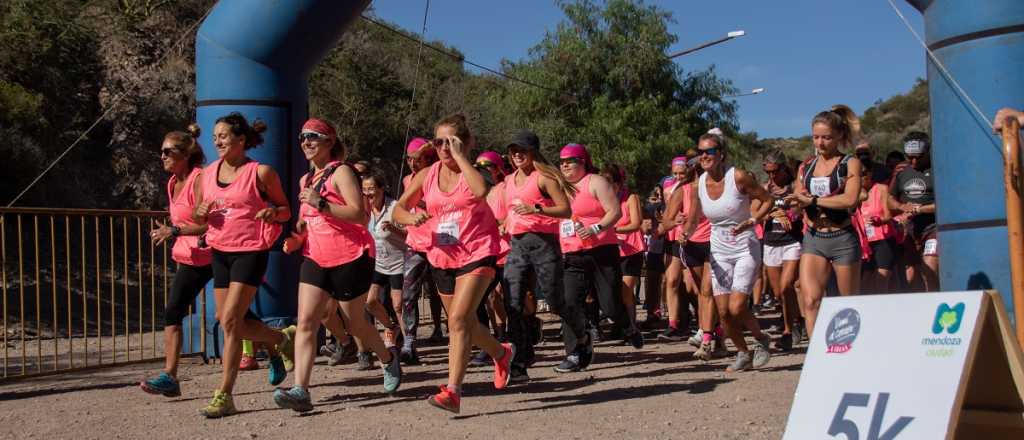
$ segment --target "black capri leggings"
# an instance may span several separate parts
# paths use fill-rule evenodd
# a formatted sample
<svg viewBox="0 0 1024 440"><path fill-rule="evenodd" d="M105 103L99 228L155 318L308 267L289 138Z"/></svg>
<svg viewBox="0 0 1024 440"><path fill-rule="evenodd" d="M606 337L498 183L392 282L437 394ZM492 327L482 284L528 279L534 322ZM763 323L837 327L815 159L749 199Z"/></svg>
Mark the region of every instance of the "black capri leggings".
<svg viewBox="0 0 1024 440"><path fill-rule="evenodd" d="M189 307L193 302L198 294L214 276L212 266L193 266L179 263L177 271L174 277L164 315L165 319L165 326L181 325L188 312Z"/></svg>

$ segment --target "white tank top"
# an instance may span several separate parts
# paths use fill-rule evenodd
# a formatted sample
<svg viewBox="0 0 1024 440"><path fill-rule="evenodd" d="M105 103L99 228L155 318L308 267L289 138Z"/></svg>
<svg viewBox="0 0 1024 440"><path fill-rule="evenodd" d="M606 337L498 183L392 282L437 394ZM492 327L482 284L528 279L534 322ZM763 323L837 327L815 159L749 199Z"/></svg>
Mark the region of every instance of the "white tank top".
<svg viewBox="0 0 1024 440"><path fill-rule="evenodd" d="M711 248L712 252L720 255L750 252L752 245L756 245L756 236L753 228L749 228L738 234L732 234L732 228L750 218L750 201L749 197L740 193L736 186L735 168L729 167L724 176L724 188L722 194L716 199L711 199L708 194L706 181L708 173L702 174L699 179L699 196L703 213L710 223L712 228L711 241Z"/></svg>

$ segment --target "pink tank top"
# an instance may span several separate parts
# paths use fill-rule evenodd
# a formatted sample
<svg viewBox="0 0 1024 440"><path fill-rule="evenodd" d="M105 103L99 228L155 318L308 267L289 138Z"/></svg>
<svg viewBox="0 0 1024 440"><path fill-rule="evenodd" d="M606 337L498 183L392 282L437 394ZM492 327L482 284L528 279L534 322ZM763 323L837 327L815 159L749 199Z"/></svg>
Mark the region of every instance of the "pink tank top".
<svg viewBox="0 0 1024 440"><path fill-rule="evenodd" d="M186 179L178 195L174 197L173 190L178 178L172 174L167 186L170 219L173 225L196 225L192 218L192 214L196 206L194 187L197 178L201 172L201 168L195 167L190 173ZM176 237L172 250L172 259L179 263L194 266L206 266L211 264L212 254L209 248L199 248L198 243L199 236L189 235Z"/></svg>
<svg viewBox="0 0 1024 440"><path fill-rule="evenodd" d="M500 235L500 243L499 256L497 261L497 265L504 266L511 248L510 243L510 235L507 229L507 221L509 212L506 207L505 200L505 192L507 185L504 180L492 188L487 200L487 202L497 221L506 221L506 230L505 234Z"/></svg>
<svg viewBox="0 0 1024 440"><path fill-rule="evenodd" d="M710 242L711 234L711 224L701 211L698 224L693 233L689 238L689 241L700 243L705 243ZM686 215L690 215L691 211L691 202L690 202L694 188L693 183L684 185L683 189L685 193L684 198L683 210Z"/></svg>
<svg viewBox="0 0 1024 440"><path fill-rule="evenodd" d="M896 231L892 224L892 221L887 222L880 226L873 226L870 220L874 216L881 217L884 213L882 204L884 203L883 199L884 193L888 190L882 186L884 185L876 184L871 187L868 193L868 198L861 204L860 209L861 217L865 235L870 242L879 241L895 237Z"/></svg>
<svg viewBox="0 0 1024 440"><path fill-rule="evenodd" d="M643 235L640 229L625 234L615 233L619 244L621 258L625 257L646 251L646 247ZM628 225L631 221L631 215L628 205L629 195L620 204L622 216L615 226L619 227Z"/></svg>
<svg viewBox="0 0 1024 440"><path fill-rule="evenodd" d="M208 244L214 249L225 252L260 251L270 249L280 234L282 227L277 223L268 223L255 219L256 213L270 205L260 196L257 184L257 170L259 165L254 159L245 164L234 181L222 189L218 183L218 173L222 160L217 160L203 170L202 180L204 200L215 200L207 219L208 231L206 235Z"/></svg>
<svg viewBox="0 0 1024 440"><path fill-rule="evenodd" d="M371 257L375 257L375 243L366 226L352 223L322 212L306 203L301 203L299 211L300 218L307 223L307 238L304 244L302 254L323 268L337 267L356 260L366 253ZM320 191L320 195L330 203L345 206L349 205L328 178ZM319 183L319 177L313 182L309 182L311 175L307 173L299 180L302 188ZM337 166L341 162L333 162L327 166Z"/></svg>
<svg viewBox="0 0 1024 440"><path fill-rule="evenodd" d="M528 176L521 186L516 186L515 177L521 171L517 171L505 178L505 205L508 212L508 218L506 222L506 229L510 235L517 235L529 232L552 234L557 234L559 221L555 218L537 214L520 215L507 208L519 204L530 206L540 204L546 207L554 206L554 202L550 199L544 197L540 190L538 182L541 173L536 170Z"/></svg>
<svg viewBox="0 0 1024 440"><path fill-rule="evenodd" d="M588 174L575 184L578 192L571 202L573 217L587 227L600 222L606 212L598 199L590 192L590 180L593 174ZM559 235L562 252L567 253L583 251L605 245L618 245L618 240L613 228L607 228L585 242L579 238L575 231L575 226L572 218L560 221Z"/></svg>
<svg viewBox="0 0 1024 440"><path fill-rule="evenodd" d="M415 252L426 252L431 244L431 233L429 228L425 225L420 226L408 225L406 228L406 243L411 250ZM414 174L410 174L403 178L403 187L408 188ZM408 211L413 214L424 208L420 207L414 207Z"/></svg>
<svg viewBox="0 0 1024 440"><path fill-rule="evenodd" d="M437 161L428 171L423 186L423 193L427 212L431 218L424 226L428 227L432 237L431 244L426 252L428 260L434 267L442 269L458 269L485 258L499 255L500 243L497 225L494 215L485 200L476 199L463 175L459 174L457 183L451 191L443 192L438 185L442 163Z"/></svg>

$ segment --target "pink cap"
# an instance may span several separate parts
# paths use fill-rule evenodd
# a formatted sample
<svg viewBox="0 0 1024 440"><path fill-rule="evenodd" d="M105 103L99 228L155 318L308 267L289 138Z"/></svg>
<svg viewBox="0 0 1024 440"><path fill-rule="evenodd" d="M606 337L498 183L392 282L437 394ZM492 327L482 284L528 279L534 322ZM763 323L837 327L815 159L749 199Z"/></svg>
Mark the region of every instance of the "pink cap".
<svg viewBox="0 0 1024 440"><path fill-rule="evenodd" d="M430 147L430 142L426 139L419 137L411 139L407 146L407 155L414 155L422 149Z"/></svg>
<svg viewBox="0 0 1024 440"><path fill-rule="evenodd" d="M685 167L687 165L687 161L688 161L686 156L678 156L672 159L671 165L672 167L681 166Z"/></svg>
<svg viewBox="0 0 1024 440"><path fill-rule="evenodd" d="M494 164L496 164L499 170L504 170L504 162L501 156L497 152L491 151L483 151L476 159L476 163L484 162L488 162Z"/></svg>
<svg viewBox="0 0 1024 440"><path fill-rule="evenodd" d="M589 162L589 155L584 145L572 143L574 144L566 144L560 152L560 158L577 158L585 160L587 162Z"/></svg>

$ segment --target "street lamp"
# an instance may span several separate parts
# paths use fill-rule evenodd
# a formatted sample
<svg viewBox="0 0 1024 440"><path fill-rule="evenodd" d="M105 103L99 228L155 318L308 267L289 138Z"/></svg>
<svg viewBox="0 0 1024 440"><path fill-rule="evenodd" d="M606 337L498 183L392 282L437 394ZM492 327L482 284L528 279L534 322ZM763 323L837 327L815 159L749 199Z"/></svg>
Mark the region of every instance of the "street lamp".
<svg viewBox="0 0 1024 440"><path fill-rule="evenodd" d="M672 59L695 52L704 48L728 41L745 35L745 31L741 30L735 30L727 33L726 37L705 43L690 49L688 49L669 55L668 58Z"/></svg>
<svg viewBox="0 0 1024 440"><path fill-rule="evenodd" d="M762 93L766 91L766 88L756 88L751 91L752 92L733 95L722 96L724 97L722 98L731 98L747 96L754 95Z"/></svg>

